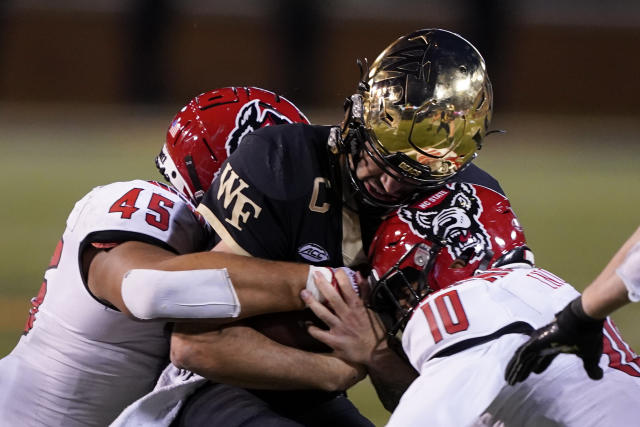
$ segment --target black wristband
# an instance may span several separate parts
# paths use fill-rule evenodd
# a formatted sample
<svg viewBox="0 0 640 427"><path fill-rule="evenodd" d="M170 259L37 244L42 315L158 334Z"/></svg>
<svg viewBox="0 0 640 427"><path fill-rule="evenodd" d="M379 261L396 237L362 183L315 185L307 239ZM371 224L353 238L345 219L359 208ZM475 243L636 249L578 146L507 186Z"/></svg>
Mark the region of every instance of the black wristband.
<svg viewBox="0 0 640 427"><path fill-rule="evenodd" d="M593 330L595 331L601 329L605 319L595 319L587 315L582 307L581 296L580 296L569 303L563 310L556 314L556 318L559 324L565 327L566 330L573 330L582 329Z"/></svg>
<svg viewBox="0 0 640 427"><path fill-rule="evenodd" d="M586 314L583 307L581 300L582 296L580 296L573 300L570 304L571 310L576 316L580 321L587 323L601 323L603 319L596 319Z"/></svg>

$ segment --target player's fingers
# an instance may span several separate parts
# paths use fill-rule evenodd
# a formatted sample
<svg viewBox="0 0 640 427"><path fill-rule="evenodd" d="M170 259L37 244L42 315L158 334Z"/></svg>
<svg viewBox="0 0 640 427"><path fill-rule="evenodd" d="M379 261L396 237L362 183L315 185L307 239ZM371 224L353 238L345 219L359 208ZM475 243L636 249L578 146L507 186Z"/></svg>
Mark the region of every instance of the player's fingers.
<svg viewBox="0 0 640 427"><path fill-rule="evenodd" d="M336 312L343 311L346 309L346 304L342 294L320 274L316 273L315 278L315 282L318 289L320 293L325 299L328 305Z"/></svg>
<svg viewBox="0 0 640 427"><path fill-rule="evenodd" d="M360 291L360 299L363 301L369 301L371 296L372 288L372 284L368 277L364 276L359 272L357 272L357 276L358 284Z"/></svg>
<svg viewBox="0 0 640 427"><path fill-rule="evenodd" d="M313 325L309 325L307 328L308 333L314 338L319 341L334 349L336 344L336 340L335 336L330 333L329 331L325 330Z"/></svg>
<svg viewBox="0 0 640 427"><path fill-rule="evenodd" d="M590 378L594 380L600 380L603 376L603 371L598 364L598 360L592 358L588 358L584 357L583 360L583 365L585 370Z"/></svg>
<svg viewBox="0 0 640 427"><path fill-rule="evenodd" d="M553 353L555 354L552 354L540 357L536 360L532 370L534 373L539 374L546 370L553 360L556 357L557 353Z"/></svg>
<svg viewBox="0 0 640 427"><path fill-rule="evenodd" d="M517 350L517 351L508 363L507 367L505 371L505 379L509 385L513 385L518 382L519 377L522 375L523 366L522 353L521 354L522 347Z"/></svg>
<svg viewBox="0 0 640 427"><path fill-rule="evenodd" d="M307 290L302 290L300 294L301 299L305 302L306 306L312 310L314 314L328 326L331 328L335 326L339 323L339 320L334 313L331 312L324 304L320 303L317 299L313 297L312 293Z"/></svg>
<svg viewBox="0 0 640 427"><path fill-rule="evenodd" d="M509 362L507 366L505 379L509 385L513 385L517 383L526 380L530 374L536 362L537 356L536 352L531 350L531 341L522 345L516 352Z"/></svg>
<svg viewBox="0 0 640 427"><path fill-rule="evenodd" d="M522 367L522 352L524 346L520 346L509 361L505 370L505 379L509 385L515 384L520 370Z"/></svg>
<svg viewBox="0 0 640 427"><path fill-rule="evenodd" d="M516 384L515 383L515 377L517 369L517 361L515 361L513 357L509 362L508 366L505 370L504 377L505 381L510 385Z"/></svg>
<svg viewBox="0 0 640 427"><path fill-rule="evenodd" d="M598 366L593 366L587 367L585 364L585 369L589 377L594 380L599 380L603 378L603 370Z"/></svg>
<svg viewBox="0 0 640 427"><path fill-rule="evenodd" d="M345 302L349 305L360 301L360 296L355 292L354 286L357 282L357 273L353 272L353 276L349 277L345 271L339 268L335 273L336 280L337 280L340 291Z"/></svg>

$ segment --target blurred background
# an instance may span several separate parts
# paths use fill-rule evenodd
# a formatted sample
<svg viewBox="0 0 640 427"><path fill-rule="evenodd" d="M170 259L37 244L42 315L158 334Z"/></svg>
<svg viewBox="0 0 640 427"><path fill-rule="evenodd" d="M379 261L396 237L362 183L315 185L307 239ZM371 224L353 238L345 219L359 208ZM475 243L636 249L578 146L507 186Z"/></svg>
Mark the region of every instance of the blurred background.
<svg viewBox="0 0 640 427"><path fill-rule="evenodd" d="M159 178L152 161L162 145L170 119L190 98L206 90L229 85L255 85L275 91L295 102L315 124L333 124L341 120L343 100L355 91L359 74L356 58L374 59L395 38L420 28L437 27L458 32L474 44L485 57L495 92L493 127L508 133L488 137L477 163L499 179L519 215L539 263L582 289L597 273L631 232L640 224L640 180L638 128L640 124L640 58L637 47L640 40L640 2L629 0L606 2L597 0L540 2L531 0L366 0L234 0L136 0L6 0L0 1L0 168L3 201L0 210L0 357L15 345L27 315L29 298L36 295L46 266L74 202L96 185L136 178ZM379 426L388 418L365 382L350 392L357 405ZM639 309L633 305L613 316L632 347L640 348Z"/></svg>

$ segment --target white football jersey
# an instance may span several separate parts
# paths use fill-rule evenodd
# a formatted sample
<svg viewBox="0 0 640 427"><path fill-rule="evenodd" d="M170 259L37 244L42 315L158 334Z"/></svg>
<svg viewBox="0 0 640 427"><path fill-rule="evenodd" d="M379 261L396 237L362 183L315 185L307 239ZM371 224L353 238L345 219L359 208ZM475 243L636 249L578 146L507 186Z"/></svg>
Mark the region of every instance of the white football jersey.
<svg viewBox="0 0 640 427"><path fill-rule="evenodd" d="M637 357L623 341L609 318L604 324L604 353L599 364L604 369L604 378L598 381L590 380L584 371L581 360L574 355L560 354L541 375L533 374L524 382L509 386L504 379L505 368L517 348L529 338L525 333L546 325L579 293L565 281L545 270L536 268L500 268L491 270L430 295L422 301L405 328L403 336L403 346L411 362L420 374L404 394L387 426L429 425L438 426L580 426L635 425L640 416L637 397L640 392L640 367Z"/></svg>
<svg viewBox="0 0 640 427"><path fill-rule="evenodd" d="M573 287L560 278L545 270L537 268L501 269L494 269L431 294L420 303L406 327L403 334L403 347L414 367L419 371L422 365L442 352L461 347L483 337L487 337L508 326L517 322L527 323L529 327L522 325L522 329L533 330L543 326L553 320L555 314L579 294Z"/></svg>
<svg viewBox="0 0 640 427"><path fill-rule="evenodd" d="M168 361L169 337L165 322L156 321L146 322L137 321L102 303L90 294L80 269L82 249L91 244L111 244L134 240L155 244L179 254L203 250L210 238L209 229L189 201L167 185L149 181L136 180L129 182L119 182L95 188L77 203L67 219L67 226L48 267L39 295L32 299L32 306L24 334L12 352L0 361L0 418L5 425L51 426L108 425L127 405L152 389L158 376Z"/></svg>

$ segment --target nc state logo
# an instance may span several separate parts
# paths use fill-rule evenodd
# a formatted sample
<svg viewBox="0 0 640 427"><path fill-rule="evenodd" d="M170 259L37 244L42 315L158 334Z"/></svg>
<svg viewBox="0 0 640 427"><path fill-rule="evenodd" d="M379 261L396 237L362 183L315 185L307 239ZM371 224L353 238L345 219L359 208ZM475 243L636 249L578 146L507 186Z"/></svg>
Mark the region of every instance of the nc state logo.
<svg viewBox="0 0 640 427"><path fill-rule="evenodd" d="M403 207L398 210L398 216L401 220L409 225L413 233L426 239L444 244L455 258L459 257L470 249L474 249L475 256L468 261L471 262L480 260L485 251L491 248L490 240L487 232L478 220L482 212L482 206L477 197L473 187L464 183L456 183L448 186L449 192L444 198L438 193L440 201L426 209L422 206L412 207Z"/></svg>
<svg viewBox="0 0 640 427"><path fill-rule="evenodd" d="M280 113L268 104L256 99L247 103L241 108L236 117L236 126L230 133L225 144L227 155L229 155L236 150L243 136L249 133L266 126L291 123L290 119Z"/></svg>

